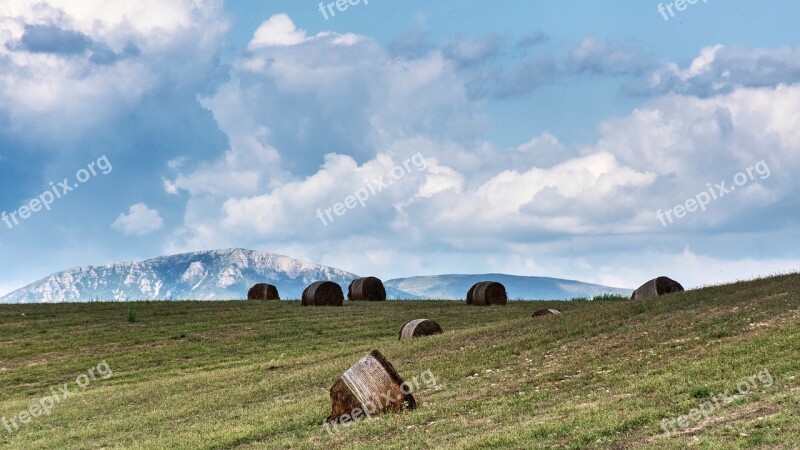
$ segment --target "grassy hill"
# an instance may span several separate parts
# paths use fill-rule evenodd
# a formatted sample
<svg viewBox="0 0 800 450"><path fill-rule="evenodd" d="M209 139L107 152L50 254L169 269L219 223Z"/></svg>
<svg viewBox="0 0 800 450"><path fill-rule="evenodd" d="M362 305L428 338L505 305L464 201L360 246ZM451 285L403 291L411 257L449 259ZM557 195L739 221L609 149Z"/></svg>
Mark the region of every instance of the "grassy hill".
<svg viewBox="0 0 800 450"><path fill-rule="evenodd" d="M480 448L785 448L798 448L800 432L800 275L791 275L693 291L650 302L512 302L506 307L468 307L462 303L426 301L346 304L343 308L301 308L297 302L170 302L0 306L0 416L14 417L67 382L71 395L11 434L0 424L0 448ZM328 389L343 371L373 349L379 349L407 379L427 372L435 376L436 385L423 383L415 393L420 406L416 410L355 423L330 436L320 424L330 411ZM705 417L684 418L669 437L661 427L662 420L678 419L704 404L711 405L726 390L733 394L743 380L749 392ZM438 321L446 329L444 335L399 342L396 335L404 321L425 317ZM563 315L531 318L532 311L542 307L557 307ZM103 360L114 373L105 380L99 374ZM82 373L87 386L81 389L75 382Z"/></svg>

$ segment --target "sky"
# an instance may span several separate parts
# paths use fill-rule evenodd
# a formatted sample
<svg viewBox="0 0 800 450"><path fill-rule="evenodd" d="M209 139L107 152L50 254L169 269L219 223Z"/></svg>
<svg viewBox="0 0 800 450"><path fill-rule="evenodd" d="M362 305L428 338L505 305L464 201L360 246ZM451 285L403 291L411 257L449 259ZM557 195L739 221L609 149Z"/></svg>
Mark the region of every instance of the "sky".
<svg viewBox="0 0 800 450"><path fill-rule="evenodd" d="M796 25L800 4L786 0L758 4L737 0L699 0L693 3L645 1L536 1L353 0L347 2L236 0L1 0L0 11L0 295L61 270L201 250L238 247L277 253L381 278L452 273L501 273L557 277L631 288L662 274L693 287L800 270L798 174L800 162L800 37Z"/></svg>

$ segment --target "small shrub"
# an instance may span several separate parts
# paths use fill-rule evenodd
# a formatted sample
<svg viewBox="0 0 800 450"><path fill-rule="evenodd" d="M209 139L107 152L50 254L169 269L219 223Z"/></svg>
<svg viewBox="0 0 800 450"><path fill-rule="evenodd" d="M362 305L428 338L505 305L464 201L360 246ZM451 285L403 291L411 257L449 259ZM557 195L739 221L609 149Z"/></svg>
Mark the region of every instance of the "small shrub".
<svg viewBox="0 0 800 450"><path fill-rule="evenodd" d="M703 386L701 387L697 387L691 390L691 396L696 399L700 399L709 398L711 395L711 391L707 386Z"/></svg>
<svg viewBox="0 0 800 450"><path fill-rule="evenodd" d="M127 320L129 323L135 323L137 320L137 316L136 312L135 307L131 306L129 309L128 313Z"/></svg>
<svg viewBox="0 0 800 450"><path fill-rule="evenodd" d="M610 294L606 293L592 298L592 301L627 301L630 299L627 297L623 296L619 294Z"/></svg>
<svg viewBox="0 0 800 450"><path fill-rule="evenodd" d="M723 324L716 324L706 330L704 334L705 334L707 338L717 339L721 339L733 336L733 334L730 330L727 325Z"/></svg>

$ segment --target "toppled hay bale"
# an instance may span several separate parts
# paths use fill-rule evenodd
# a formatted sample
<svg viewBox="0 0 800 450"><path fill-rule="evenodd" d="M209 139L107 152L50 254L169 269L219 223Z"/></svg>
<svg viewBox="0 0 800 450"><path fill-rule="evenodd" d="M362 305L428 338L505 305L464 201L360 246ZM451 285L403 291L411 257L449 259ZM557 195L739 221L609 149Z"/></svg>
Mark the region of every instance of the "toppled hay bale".
<svg viewBox="0 0 800 450"><path fill-rule="evenodd" d="M303 292L301 304L304 306L342 306L344 299L343 291L338 284L330 281L317 281L308 286Z"/></svg>
<svg viewBox="0 0 800 450"><path fill-rule="evenodd" d="M332 410L325 422L337 424L345 424L350 421L362 419L389 412L399 412L405 408L413 410L416 406L416 401L411 392L412 388L407 385L392 366L378 350L374 350L351 367L335 382L330 391Z"/></svg>
<svg viewBox="0 0 800 450"><path fill-rule="evenodd" d="M279 294L276 286L269 284L263 283L259 283L252 286L248 292L247 299L250 300L280 300Z"/></svg>
<svg viewBox="0 0 800 450"><path fill-rule="evenodd" d="M505 288L501 283L489 281L485 281L477 283L471 287L467 294L467 305L474 305L487 306L494 305L507 305L507 294Z"/></svg>
<svg viewBox="0 0 800 450"><path fill-rule="evenodd" d="M355 301L386 301L386 290L381 280L375 277L366 277L357 279L351 282L348 289L348 299Z"/></svg>
<svg viewBox="0 0 800 450"><path fill-rule="evenodd" d="M548 315L559 315L562 313L558 310L552 309L539 309L533 313L533 317L543 316Z"/></svg>
<svg viewBox="0 0 800 450"><path fill-rule="evenodd" d="M662 276L649 281L644 284L635 291L631 296L631 300L642 300L652 298L656 298L665 295L678 292L684 292L685 290L681 284L667 277Z"/></svg>
<svg viewBox="0 0 800 450"><path fill-rule="evenodd" d="M434 321L426 319L417 319L408 322L402 326L399 335L400 340L409 338L439 334L444 333L440 325Z"/></svg>

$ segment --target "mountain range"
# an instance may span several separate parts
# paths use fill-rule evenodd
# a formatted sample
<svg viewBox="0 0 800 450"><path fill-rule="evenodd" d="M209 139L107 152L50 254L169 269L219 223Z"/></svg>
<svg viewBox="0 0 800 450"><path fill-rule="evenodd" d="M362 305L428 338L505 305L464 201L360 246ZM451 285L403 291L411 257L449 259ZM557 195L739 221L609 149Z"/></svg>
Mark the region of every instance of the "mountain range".
<svg viewBox="0 0 800 450"><path fill-rule="evenodd" d="M329 280L340 284L345 292L350 282L360 276L343 270L299 260L286 256L243 249L224 249L180 254L149 259L144 261L80 267L59 272L1 297L0 303L45 303L109 301L162 300L224 300L245 298L248 290L254 283L265 282L276 285L283 299L298 299L308 284L320 280ZM498 274L479 275L445 275L405 278L384 281L389 299L462 299L473 282L488 280L498 281L505 284L510 299L568 299L576 297L589 297L605 293L630 294L630 290L614 288L568 280Z"/></svg>
<svg viewBox="0 0 800 450"><path fill-rule="evenodd" d="M496 281L504 284L509 299L515 299L528 300L532 299L567 300L579 297L588 298L604 294L613 294L631 296L632 289L616 288L572 280L544 277L507 275L508 274L489 273L491 274L458 274L427 276L421 276L388 280L384 283L386 287L408 292L426 299L449 299L465 297L468 289L475 283L482 281Z"/></svg>

